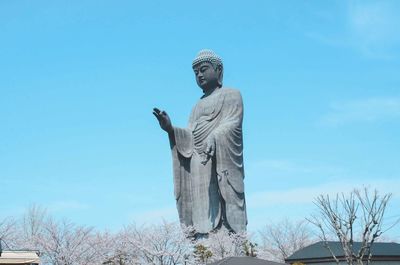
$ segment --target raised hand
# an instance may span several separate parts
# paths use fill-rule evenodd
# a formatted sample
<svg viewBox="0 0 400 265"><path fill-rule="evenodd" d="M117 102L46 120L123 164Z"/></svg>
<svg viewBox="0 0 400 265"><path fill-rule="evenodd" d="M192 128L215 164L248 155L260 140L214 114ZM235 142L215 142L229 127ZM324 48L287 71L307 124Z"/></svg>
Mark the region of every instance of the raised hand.
<svg viewBox="0 0 400 265"><path fill-rule="evenodd" d="M173 132L173 127L170 119L168 115L165 111L162 111L157 108L153 108L153 114L157 119L159 123L161 128L165 131L169 133Z"/></svg>

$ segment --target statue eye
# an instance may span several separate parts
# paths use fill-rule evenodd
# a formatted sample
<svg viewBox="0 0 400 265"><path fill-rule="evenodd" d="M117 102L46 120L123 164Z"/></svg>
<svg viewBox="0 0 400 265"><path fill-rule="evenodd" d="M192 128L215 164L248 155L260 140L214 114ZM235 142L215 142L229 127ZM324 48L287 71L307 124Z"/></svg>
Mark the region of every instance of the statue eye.
<svg viewBox="0 0 400 265"><path fill-rule="evenodd" d="M206 66L202 66L204 67L201 67L200 71L203 72L207 70L209 68Z"/></svg>

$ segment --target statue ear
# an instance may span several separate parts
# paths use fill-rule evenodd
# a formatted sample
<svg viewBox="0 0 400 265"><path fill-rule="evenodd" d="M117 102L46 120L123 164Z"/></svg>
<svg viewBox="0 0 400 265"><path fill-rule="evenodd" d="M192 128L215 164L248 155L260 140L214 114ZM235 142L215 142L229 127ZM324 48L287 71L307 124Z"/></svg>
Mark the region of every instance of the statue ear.
<svg viewBox="0 0 400 265"><path fill-rule="evenodd" d="M223 81L223 68L220 64L217 69L218 73L218 86L221 87L222 87Z"/></svg>

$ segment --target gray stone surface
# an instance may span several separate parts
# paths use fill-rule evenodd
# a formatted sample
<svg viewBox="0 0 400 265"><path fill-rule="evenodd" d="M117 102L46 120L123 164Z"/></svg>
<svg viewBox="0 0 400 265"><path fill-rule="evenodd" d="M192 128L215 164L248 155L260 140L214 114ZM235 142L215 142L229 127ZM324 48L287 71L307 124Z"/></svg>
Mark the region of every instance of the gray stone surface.
<svg viewBox="0 0 400 265"><path fill-rule="evenodd" d="M161 128L168 133L173 157L174 190L180 221L184 225L193 226L198 234L206 234L223 226L234 232L241 232L246 230L247 220L244 190L243 148L242 135L243 106L240 92L236 90L222 87L223 67L221 59L210 50L204 50L199 52L193 63L193 69L195 73L197 83L204 93L193 109L186 128L180 128L173 126L167 112L154 108L153 113L159 121Z"/></svg>

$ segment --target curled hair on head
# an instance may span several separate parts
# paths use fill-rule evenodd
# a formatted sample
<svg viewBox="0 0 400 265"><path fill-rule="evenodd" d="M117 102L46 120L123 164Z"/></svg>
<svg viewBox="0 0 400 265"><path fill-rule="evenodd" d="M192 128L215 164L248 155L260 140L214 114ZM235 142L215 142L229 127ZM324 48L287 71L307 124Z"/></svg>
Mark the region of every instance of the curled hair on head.
<svg viewBox="0 0 400 265"><path fill-rule="evenodd" d="M208 62L212 64L215 70L217 70L219 66L221 66L221 70L223 70L223 64L221 58L214 52L212 50L204 49L199 52L194 60L193 59L192 67L194 67L204 62Z"/></svg>
<svg viewBox="0 0 400 265"><path fill-rule="evenodd" d="M223 66L221 62L221 64L214 62L210 62L214 69L217 70L219 67L222 72L223 70Z"/></svg>

